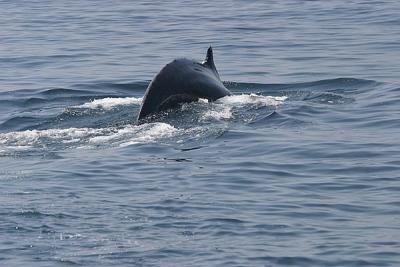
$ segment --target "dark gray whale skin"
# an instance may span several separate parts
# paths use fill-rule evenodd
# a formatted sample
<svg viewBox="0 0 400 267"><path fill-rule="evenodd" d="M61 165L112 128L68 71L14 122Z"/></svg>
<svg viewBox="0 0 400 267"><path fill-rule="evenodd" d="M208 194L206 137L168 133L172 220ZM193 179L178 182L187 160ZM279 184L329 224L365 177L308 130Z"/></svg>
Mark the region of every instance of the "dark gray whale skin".
<svg viewBox="0 0 400 267"><path fill-rule="evenodd" d="M139 123L145 118L164 110L170 109L176 107L180 103L196 101L200 98L207 99L210 101L214 101L220 98L231 94L221 81L214 63L212 47L210 46L207 52L206 59L201 63L196 62L185 58L175 60L166 65L153 79L150 83L144 95L138 118Z"/></svg>

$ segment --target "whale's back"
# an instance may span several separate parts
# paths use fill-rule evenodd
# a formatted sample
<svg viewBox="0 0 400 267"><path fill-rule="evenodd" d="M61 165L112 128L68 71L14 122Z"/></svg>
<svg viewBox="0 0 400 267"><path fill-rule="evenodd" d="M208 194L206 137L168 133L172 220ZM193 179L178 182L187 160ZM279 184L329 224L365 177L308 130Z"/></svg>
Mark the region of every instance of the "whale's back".
<svg viewBox="0 0 400 267"><path fill-rule="evenodd" d="M207 99L214 102L217 99L230 94L229 90L224 86L220 79L217 71L213 62L211 46L208 51L206 61L202 63L195 62L195 61L183 58L174 60L163 67L159 73L153 78L148 87L144 96L142 105L139 113L138 120L145 118L147 116L173 107L180 103L196 101L200 98ZM212 61L207 61L208 58Z"/></svg>

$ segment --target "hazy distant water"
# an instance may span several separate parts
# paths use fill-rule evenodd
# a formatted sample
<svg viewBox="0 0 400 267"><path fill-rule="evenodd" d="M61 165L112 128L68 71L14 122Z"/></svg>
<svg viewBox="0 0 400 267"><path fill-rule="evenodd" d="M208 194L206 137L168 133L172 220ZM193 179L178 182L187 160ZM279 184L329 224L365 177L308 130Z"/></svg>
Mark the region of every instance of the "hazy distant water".
<svg viewBox="0 0 400 267"><path fill-rule="evenodd" d="M0 1L0 266L339 266L400 266L400 78L400 5L395 1L228 1L208 2L58 1ZM147 84L164 65L176 57L188 57L202 61L209 45L213 45L216 64L221 77L234 95L213 103L201 102L182 105L180 109L160 115L160 121L137 126L135 120Z"/></svg>

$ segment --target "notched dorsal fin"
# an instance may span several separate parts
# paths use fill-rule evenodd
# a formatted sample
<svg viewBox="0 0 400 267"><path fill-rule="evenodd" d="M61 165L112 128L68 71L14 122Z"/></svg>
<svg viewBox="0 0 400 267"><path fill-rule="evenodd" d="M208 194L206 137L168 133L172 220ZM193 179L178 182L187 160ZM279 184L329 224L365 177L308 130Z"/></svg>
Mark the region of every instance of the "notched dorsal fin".
<svg viewBox="0 0 400 267"><path fill-rule="evenodd" d="M205 59L202 63L203 65L208 67L212 69L216 74L219 78L219 75L216 68L214 63L213 52L212 47L210 46L207 51L207 54Z"/></svg>

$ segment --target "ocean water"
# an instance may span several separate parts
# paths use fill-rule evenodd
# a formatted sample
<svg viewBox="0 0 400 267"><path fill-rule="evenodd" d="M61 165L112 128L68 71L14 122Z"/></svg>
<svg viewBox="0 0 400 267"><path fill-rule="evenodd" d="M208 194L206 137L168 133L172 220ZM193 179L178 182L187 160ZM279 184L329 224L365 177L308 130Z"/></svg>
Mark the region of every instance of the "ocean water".
<svg viewBox="0 0 400 267"><path fill-rule="evenodd" d="M400 266L400 4L396 1L171 1L3 1L0 7L0 266ZM186 57L202 61L209 45L213 46L216 65L225 84L234 94L212 103L202 100L162 113L155 122L136 125L136 118L147 84L164 65L175 58Z"/></svg>

